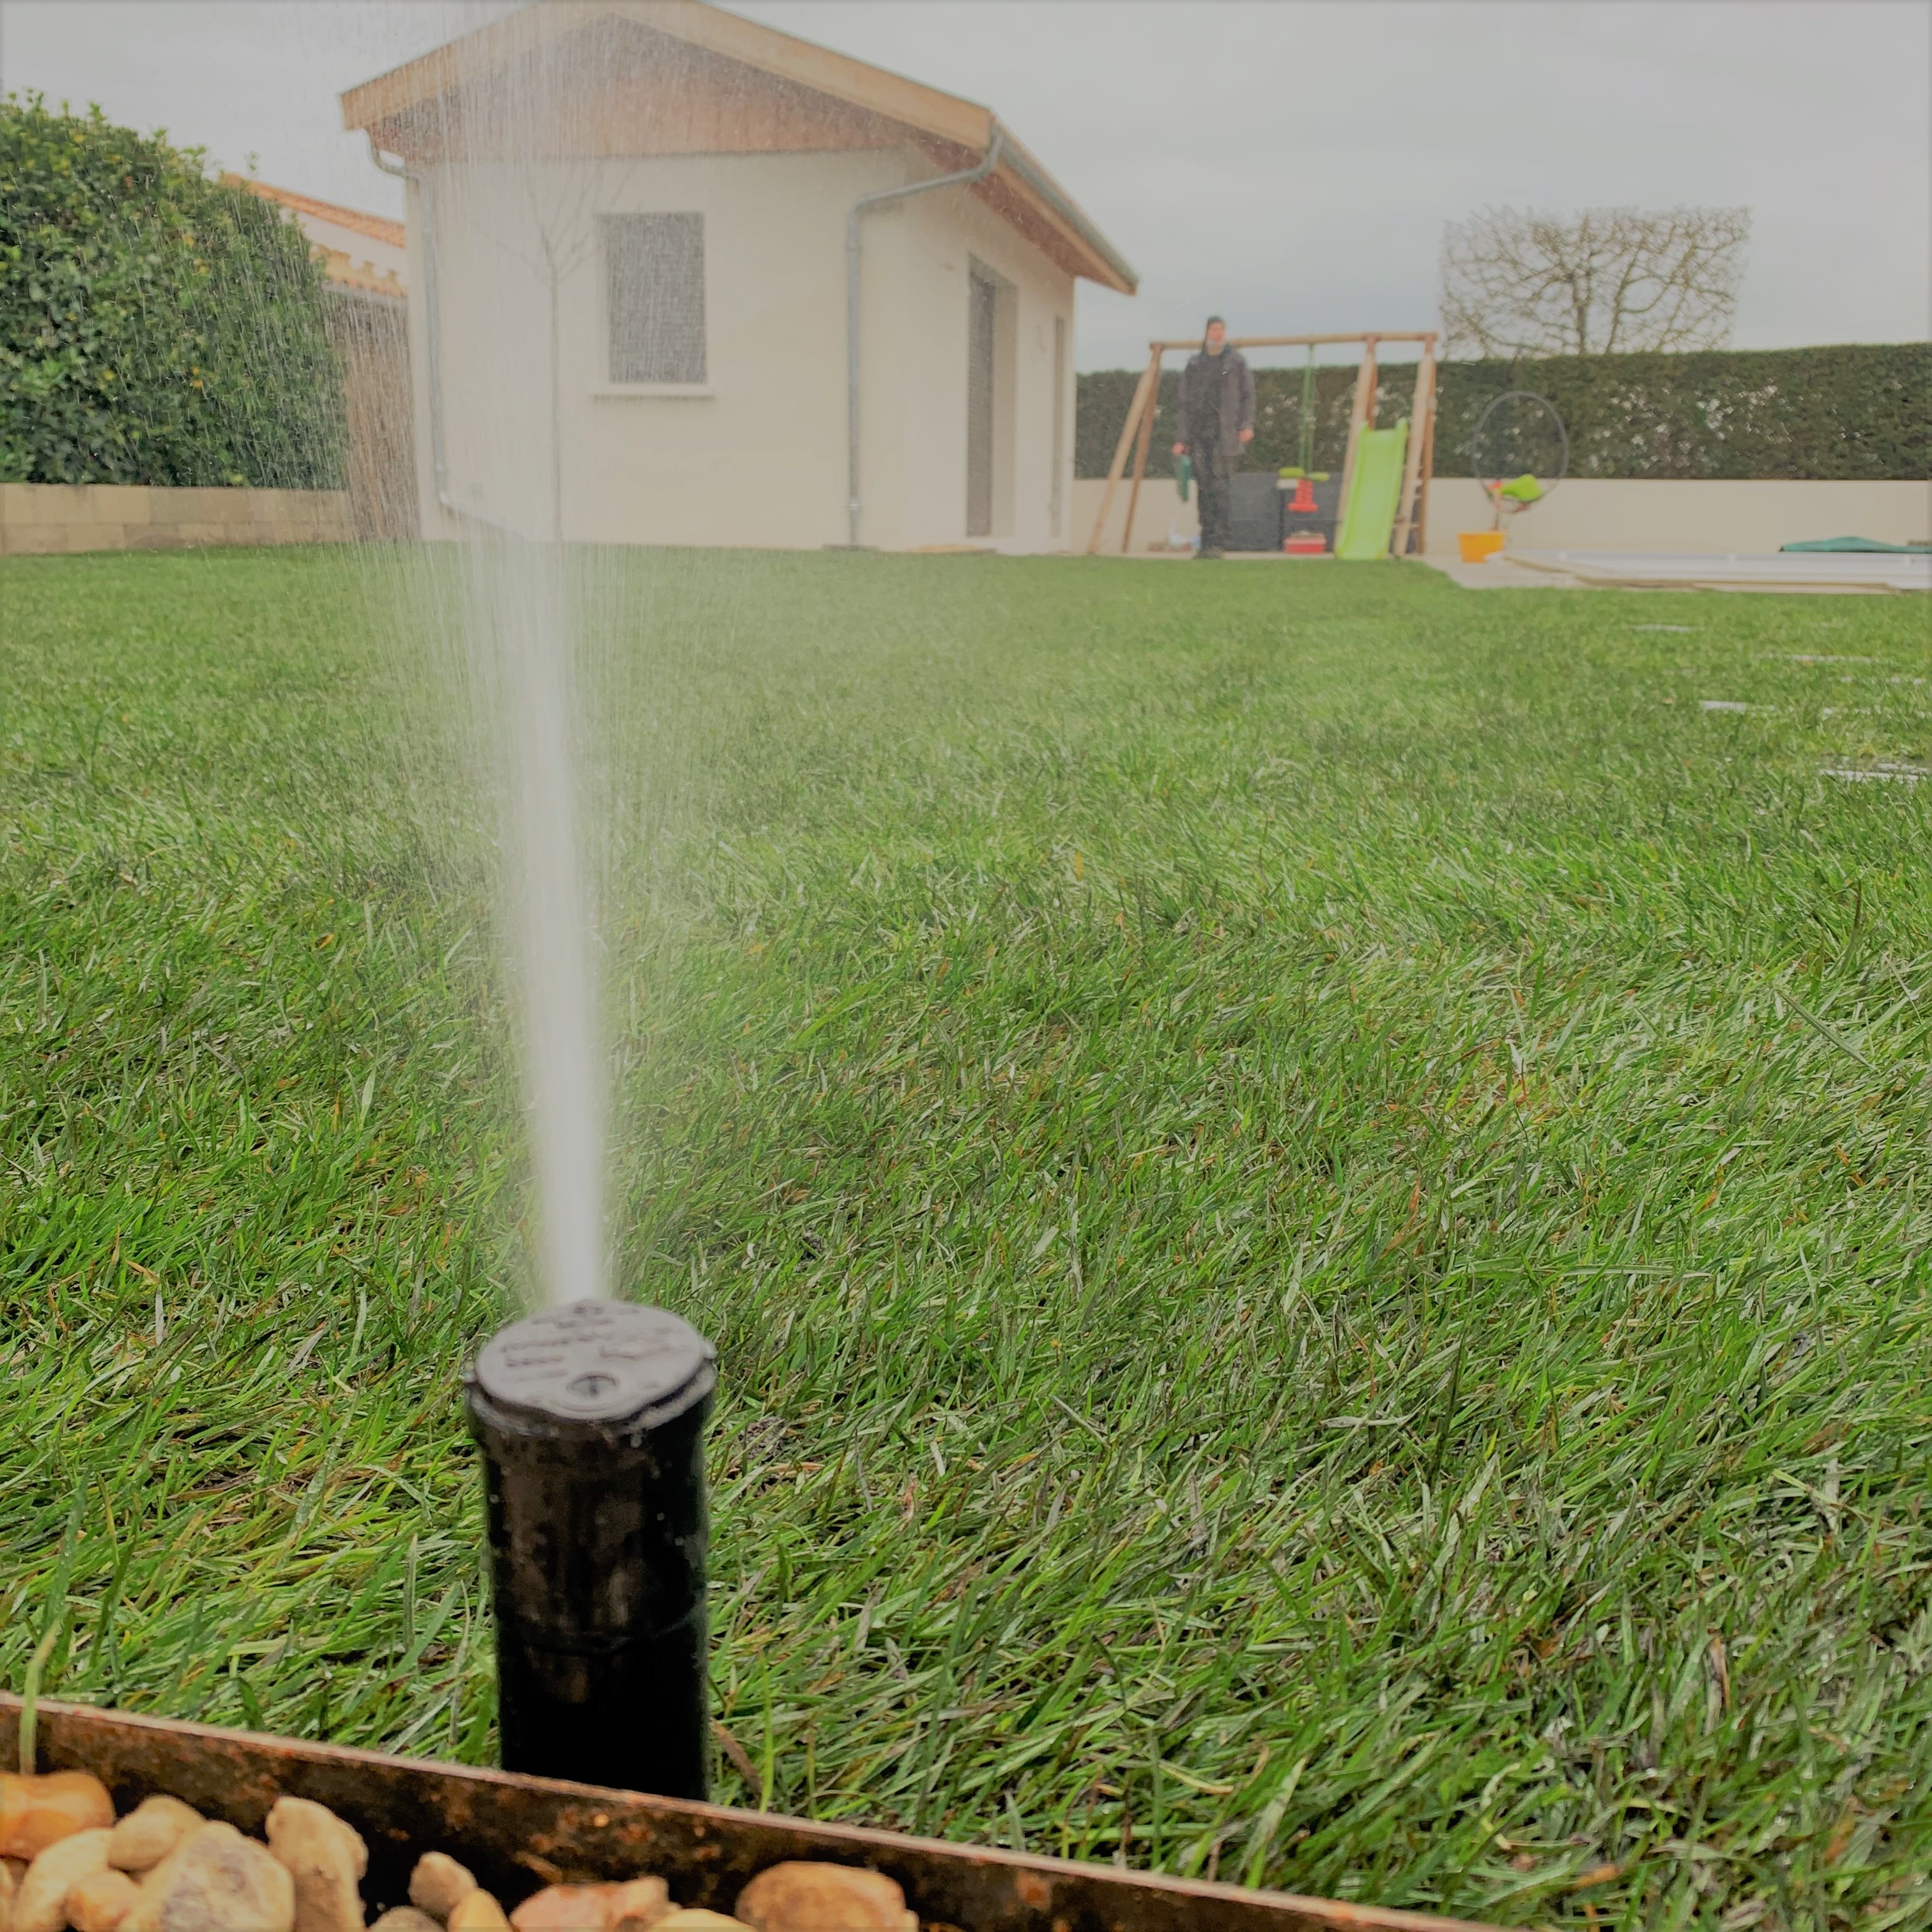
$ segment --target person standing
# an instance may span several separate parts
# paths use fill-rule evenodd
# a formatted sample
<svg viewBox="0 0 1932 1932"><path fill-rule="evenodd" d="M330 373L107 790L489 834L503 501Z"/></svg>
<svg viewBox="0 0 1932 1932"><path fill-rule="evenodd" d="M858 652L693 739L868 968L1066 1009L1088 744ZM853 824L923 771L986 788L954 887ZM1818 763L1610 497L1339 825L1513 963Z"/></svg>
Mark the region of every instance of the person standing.
<svg viewBox="0 0 1932 1932"><path fill-rule="evenodd" d="M1252 371L1240 352L1226 346L1225 322L1214 316L1207 322L1202 350L1187 362L1180 381L1174 454L1190 456L1199 493L1202 559L1218 558L1226 548L1230 529L1232 481L1236 455L1254 435L1255 388Z"/></svg>

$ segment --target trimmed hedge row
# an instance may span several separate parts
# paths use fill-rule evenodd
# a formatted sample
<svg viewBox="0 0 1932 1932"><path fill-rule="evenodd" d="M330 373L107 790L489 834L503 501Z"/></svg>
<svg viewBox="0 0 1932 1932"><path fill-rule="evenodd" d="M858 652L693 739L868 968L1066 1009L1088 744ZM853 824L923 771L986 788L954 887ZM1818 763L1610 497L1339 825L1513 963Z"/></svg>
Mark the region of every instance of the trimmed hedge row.
<svg viewBox="0 0 1932 1932"><path fill-rule="evenodd" d="M1434 474L1469 475L1468 438L1479 412L1494 395L1519 386L1546 396L1564 418L1571 440L1570 475L1602 478L1919 480L1932 476L1932 344L1799 349L1446 362L1441 364ZM1139 372L1111 370L1079 377L1076 473L1105 476ZM1272 470L1298 461L1303 371L1290 368L1256 370L1256 435L1241 466ZM1322 365L1317 370L1314 466L1333 470L1341 466L1355 377L1354 365ZM1409 412L1414 365L1389 363L1381 367L1376 417L1385 426ZM1178 368L1164 372L1148 473L1169 474Z"/></svg>
<svg viewBox="0 0 1932 1932"><path fill-rule="evenodd" d="M202 154L110 124L97 107L85 116L53 112L32 94L0 106L0 482L328 488L342 484L344 417L340 366L327 338L323 277L302 233L272 202L206 176Z"/></svg>

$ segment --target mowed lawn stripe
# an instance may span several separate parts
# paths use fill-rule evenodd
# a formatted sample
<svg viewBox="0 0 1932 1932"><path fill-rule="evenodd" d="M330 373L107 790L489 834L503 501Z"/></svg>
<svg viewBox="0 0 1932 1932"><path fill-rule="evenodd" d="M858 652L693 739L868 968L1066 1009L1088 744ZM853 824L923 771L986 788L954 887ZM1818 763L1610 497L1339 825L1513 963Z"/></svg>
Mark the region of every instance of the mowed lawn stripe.
<svg viewBox="0 0 1932 1932"><path fill-rule="evenodd" d="M1828 770L1932 756L1923 606L1912 599L1461 591L1423 568L634 553L582 556L588 760L615 1083L614 1216L621 1278L718 1338L713 1670L724 1797L955 1836L1522 1923L1882 1927L1932 1915L1931 1095L1932 788L1844 783ZM17 560L0 569L0 1679L14 1684L52 1618L52 1694L488 1762L494 1690L478 1495L456 1377L520 1293L531 1221L487 858L494 829L433 662L466 578L435 551Z"/></svg>

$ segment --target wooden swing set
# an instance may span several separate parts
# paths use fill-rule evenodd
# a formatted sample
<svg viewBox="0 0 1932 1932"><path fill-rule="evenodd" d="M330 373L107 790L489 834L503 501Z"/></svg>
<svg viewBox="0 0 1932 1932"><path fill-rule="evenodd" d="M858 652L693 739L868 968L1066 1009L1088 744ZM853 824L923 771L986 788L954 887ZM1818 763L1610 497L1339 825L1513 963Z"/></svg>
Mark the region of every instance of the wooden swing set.
<svg viewBox="0 0 1932 1932"><path fill-rule="evenodd" d="M1346 515L1360 434L1374 423L1378 344L1411 342L1420 344L1400 495L1390 549L1398 557L1424 548L1436 419L1436 332L1389 332L1228 338L1227 346L1238 350L1303 346L1312 350L1323 345L1358 343L1364 346L1352 406L1340 502ZM1157 406L1162 360L1168 352L1193 351L1201 345L1195 340L1150 342L1149 362L1137 385L1113 458L1103 497L1086 550L1090 556L1101 551L1114 500L1132 452L1133 472L1118 554L1127 554Z"/></svg>

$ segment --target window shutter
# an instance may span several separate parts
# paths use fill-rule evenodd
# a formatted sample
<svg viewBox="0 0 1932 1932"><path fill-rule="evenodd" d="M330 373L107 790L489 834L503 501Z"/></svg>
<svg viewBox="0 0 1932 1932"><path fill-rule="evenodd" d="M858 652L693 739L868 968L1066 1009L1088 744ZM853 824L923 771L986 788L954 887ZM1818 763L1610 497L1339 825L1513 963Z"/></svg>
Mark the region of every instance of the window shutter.
<svg viewBox="0 0 1932 1932"><path fill-rule="evenodd" d="M704 216L697 213L610 215L603 218L606 265L610 380L614 382L701 383L706 380Z"/></svg>

